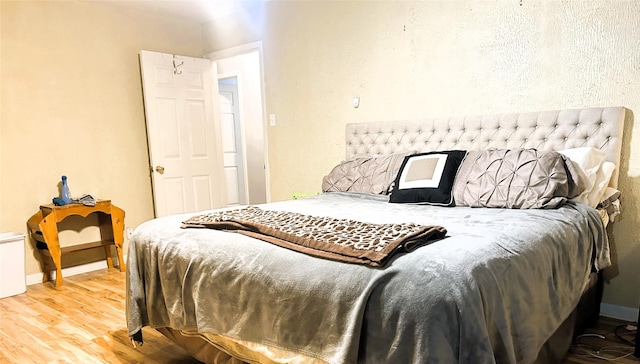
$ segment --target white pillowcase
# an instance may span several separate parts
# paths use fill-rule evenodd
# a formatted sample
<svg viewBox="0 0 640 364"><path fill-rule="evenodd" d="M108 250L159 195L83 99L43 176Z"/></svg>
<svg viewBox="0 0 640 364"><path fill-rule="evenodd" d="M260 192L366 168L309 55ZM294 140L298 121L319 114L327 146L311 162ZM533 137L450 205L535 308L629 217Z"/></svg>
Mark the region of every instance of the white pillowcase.
<svg viewBox="0 0 640 364"><path fill-rule="evenodd" d="M590 147L581 147L562 150L558 152L564 155L571 160L584 182L585 186L585 191L575 198L571 199L571 201L583 203L595 208L599 204L608 185L612 174L615 169L615 164L611 162L605 161L606 155L604 151Z"/></svg>

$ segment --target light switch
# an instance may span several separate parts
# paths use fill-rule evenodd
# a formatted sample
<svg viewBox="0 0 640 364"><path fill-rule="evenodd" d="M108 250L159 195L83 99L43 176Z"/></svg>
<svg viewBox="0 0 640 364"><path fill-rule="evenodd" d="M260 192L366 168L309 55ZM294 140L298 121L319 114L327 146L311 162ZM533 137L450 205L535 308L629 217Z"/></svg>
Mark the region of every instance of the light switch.
<svg viewBox="0 0 640 364"><path fill-rule="evenodd" d="M354 97L353 100L353 106L354 108L358 108L359 107L359 103L360 103L359 97Z"/></svg>
<svg viewBox="0 0 640 364"><path fill-rule="evenodd" d="M269 120L270 126L275 126L276 124L276 118L275 114L270 114L269 116Z"/></svg>

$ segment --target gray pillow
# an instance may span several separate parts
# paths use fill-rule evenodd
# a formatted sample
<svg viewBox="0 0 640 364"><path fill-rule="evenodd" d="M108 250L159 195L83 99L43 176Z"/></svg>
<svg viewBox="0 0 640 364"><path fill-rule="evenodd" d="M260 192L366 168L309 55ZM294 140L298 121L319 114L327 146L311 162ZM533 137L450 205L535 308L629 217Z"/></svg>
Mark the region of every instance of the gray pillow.
<svg viewBox="0 0 640 364"><path fill-rule="evenodd" d="M388 194L403 161L405 156L415 153L410 151L388 155L376 156L365 156L356 158L342 162L332 169L328 175L323 178L322 187L322 192L355 192L377 194Z"/></svg>
<svg viewBox="0 0 640 364"><path fill-rule="evenodd" d="M537 208L557 208L563 204L569 199L578 195L584 190L584 186L579 179L579 175L571 163L567 163L567 159L561 153L550 151L539 151L535 149L497 149L482 151L469 151L461 166L455 181L453 189L454 201L457 206L510 208L522 209Z"/></svg>

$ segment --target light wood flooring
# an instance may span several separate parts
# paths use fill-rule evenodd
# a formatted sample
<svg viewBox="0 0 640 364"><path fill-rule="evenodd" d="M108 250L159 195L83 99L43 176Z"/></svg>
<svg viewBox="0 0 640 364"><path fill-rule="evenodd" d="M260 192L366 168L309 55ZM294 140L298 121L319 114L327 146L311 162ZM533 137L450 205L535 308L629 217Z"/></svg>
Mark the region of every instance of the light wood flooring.
<svg viewBox="0 0 640 364"><path fill-rule="evenodd" d="M56 290L51 282L29 285L25 294L0 299L0 364L17 363L153 363L174 364L183 363L199 363L166 338L154 330L147 328L143 329L145 344L134 349L128 338L125 317L125 274L113 268L68 277L64 277L64 285Z"/></svg>
<svg viewBox="0 0 640 364"><path fill-rule="evenodd" d="M63 286L57 289L50 283L29 285L25 294L0 299L0 363L129 363L192 364L199 363L190 357L180 348L160 334L149 328L142 329L146 344L134 349L128 338L125 319L125 275L114 268L66 277ZM601 363L608 361L596 358L590 354L606 357L609 361L625 353L633 352L632 346L617 339L613 330L623 322L604 318L598 327L587 332L605 335L605 339L586 337L579 342L591 347L575 347L562 364ZM640 360L630 355L613 362L620 363L638 363ZM616 353L607 351L607 347L615 347Z"/></svg>

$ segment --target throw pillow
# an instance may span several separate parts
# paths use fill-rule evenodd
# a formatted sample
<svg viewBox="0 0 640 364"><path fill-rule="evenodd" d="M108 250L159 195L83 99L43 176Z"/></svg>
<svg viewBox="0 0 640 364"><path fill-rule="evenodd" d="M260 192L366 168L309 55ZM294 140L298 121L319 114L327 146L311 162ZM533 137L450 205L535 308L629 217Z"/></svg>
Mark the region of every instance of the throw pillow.
<svg viewBox="0 0 640 364"><path fill-rule="evenodd" d="M466 154L466 151L458 150L422 153L406 156L396 178L390 198L391 203L419 203L448 206L453 205L452 187L459 167Z"/></svg>

